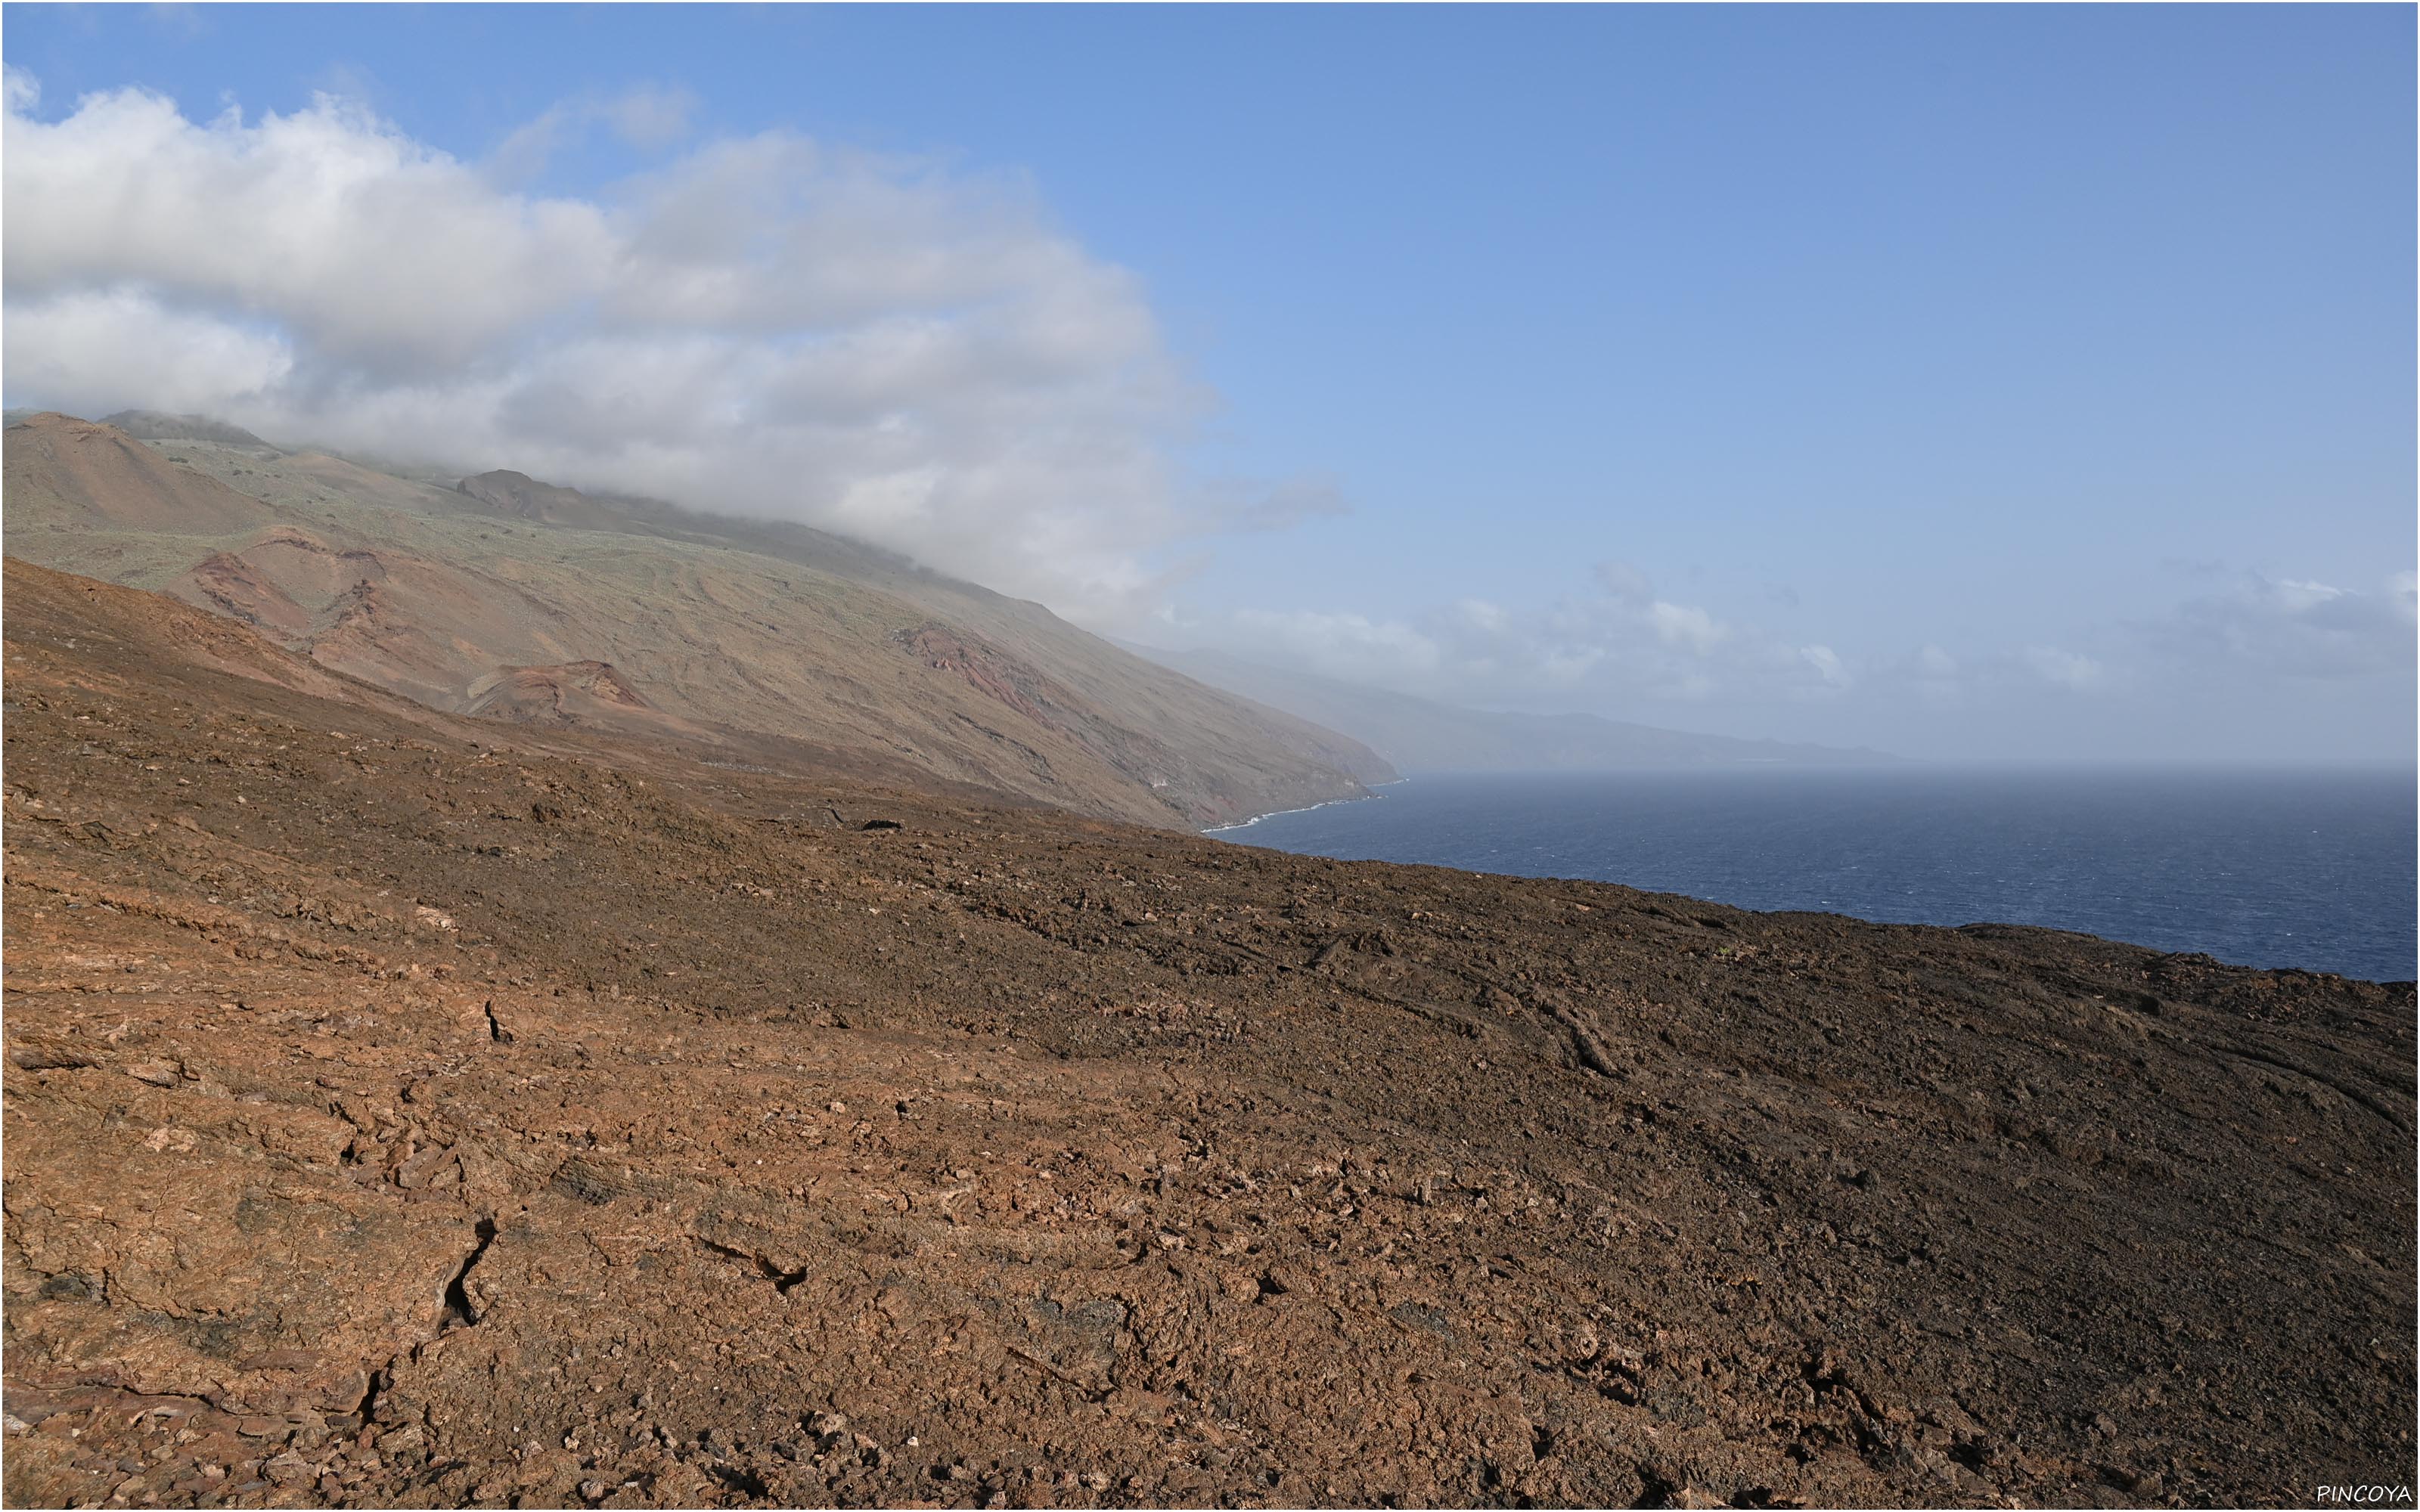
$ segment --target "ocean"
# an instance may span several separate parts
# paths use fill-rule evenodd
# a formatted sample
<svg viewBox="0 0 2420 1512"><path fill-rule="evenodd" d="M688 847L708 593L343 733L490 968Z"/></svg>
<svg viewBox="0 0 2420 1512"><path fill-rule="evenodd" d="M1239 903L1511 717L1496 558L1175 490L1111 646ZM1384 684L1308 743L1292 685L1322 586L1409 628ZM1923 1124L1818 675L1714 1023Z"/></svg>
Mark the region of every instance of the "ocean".
<svg viewBox="0 0 2420 1512"><path fill-rule="evenodd" d="M2053 927L2252 966L2302 968L2389 981L2415 976L2415 779L2411 770L2072 769L1907 766L1851 769L1741 768L1598 774L1424 776L1383 788L1372 798L1277 814L1212 833L1231 841L1332 857L1434 864L1493 872L1599 880L1757 909L1826 911L1878 921L1951 925L1987 921Z"/></svg>

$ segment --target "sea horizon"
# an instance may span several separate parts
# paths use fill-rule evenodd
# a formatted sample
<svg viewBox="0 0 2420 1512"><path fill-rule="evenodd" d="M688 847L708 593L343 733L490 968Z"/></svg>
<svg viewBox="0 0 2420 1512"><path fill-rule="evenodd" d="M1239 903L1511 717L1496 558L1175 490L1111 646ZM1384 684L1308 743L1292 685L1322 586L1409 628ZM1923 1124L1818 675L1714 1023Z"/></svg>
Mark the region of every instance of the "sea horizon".
<svg viewBox="0 0 2420 1512"><path fill-rule="evenodd" d="M1831 913L1878 923L2018 925L2057 929L2261 968L2326 971L2367 980L2406 981L2414 976L2414 766L2374 763L2141 761L1942 761L1796 767L1751 764L1589 772L1410 773L1360 797L1266 814L1204 833L1237 843L1338 858L1433 865L1497 874L1603 882L1762 911Z"/></svg>

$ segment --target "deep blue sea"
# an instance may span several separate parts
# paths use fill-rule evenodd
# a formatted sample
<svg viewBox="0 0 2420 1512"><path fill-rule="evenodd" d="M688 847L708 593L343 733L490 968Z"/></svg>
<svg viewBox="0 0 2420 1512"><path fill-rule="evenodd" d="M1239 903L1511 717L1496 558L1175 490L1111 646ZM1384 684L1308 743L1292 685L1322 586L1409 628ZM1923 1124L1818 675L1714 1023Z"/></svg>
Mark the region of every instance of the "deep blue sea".
<svg viewBox="0 0 2420 1512"><path fill-rule="evenodd" d="M2415 954L2415 797L2411 771L1923 768L1763 769L1573 775L1421 777L1386 787L1370 799L1275 815L1215 833L1232 841L1342 858L1373 858L1514 874L1594 879L1763 910L1817 910L1884 921L1951 925L1985 921L2049 926L2243 964L2323 970L2373 980L2412 980Z"/></svg>

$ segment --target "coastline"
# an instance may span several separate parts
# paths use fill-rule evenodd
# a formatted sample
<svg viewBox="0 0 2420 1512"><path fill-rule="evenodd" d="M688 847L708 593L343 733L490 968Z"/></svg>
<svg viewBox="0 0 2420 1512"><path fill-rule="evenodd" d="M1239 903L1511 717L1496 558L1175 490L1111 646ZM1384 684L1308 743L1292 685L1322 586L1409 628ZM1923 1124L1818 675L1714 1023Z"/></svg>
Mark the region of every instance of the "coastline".
<svg viewBox="0 0 2420 1512"><path fill-rule="evenodd" d="M1249 828L1264 819L1284 814L1305 812L1334 806L1366 801L1383 796L1383 789L1398 786L1412 780L1409 777L1400 777L1391 782L1366 785L1366 791L1358 796L1326 800L1316 804L1264 812L1231 824L1201 829L1196 833L1206 836Z"/></svg>
<svg viewBox="0 0 2420 1512"><path fill-rule="evenodd" d="M2391 839L2410 832L2412 800L2404 773L2351 781L2340 774L2223 772L2186 781L2168 772L2074 773L1990 768L1912 777L1805 772L1806 787L1744 775L1730 782L1694 774L1578 774L1517 781L1440 775L1404 809L1282 825L1264 847L1339 859L1368 858L1482 874L1606 883L1761 912L1834 914L1872 925L1955 928L1976 922L2071 932L2163 952L2198 954L2254 970L2315 972L2383 984L2412 980L2412 860ZM2138 858L2152 852L2187 860L2172 872L2146 867ZM1217 837L1260 847L1257 838L1232 830Z"/></svg>

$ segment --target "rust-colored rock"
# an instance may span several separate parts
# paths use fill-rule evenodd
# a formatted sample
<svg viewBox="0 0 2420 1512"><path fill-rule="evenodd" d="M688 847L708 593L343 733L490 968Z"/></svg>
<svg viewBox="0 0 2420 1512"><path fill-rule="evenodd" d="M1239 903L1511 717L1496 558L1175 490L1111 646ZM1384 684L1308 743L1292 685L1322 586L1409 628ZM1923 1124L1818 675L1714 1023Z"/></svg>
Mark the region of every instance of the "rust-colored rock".
<svg viewBox="0 0 2420 1512"><path fill-rule="evenodd" d="M2412 987L2244 970L2040 930L1930 930L1743 912L1608 887L1311 859L970 799L710 766L633 738L451 718L303 663L183 604L9 563L7 581L7 1499L13 1504L2200 1504L2304 1501L2319 1484L2408 1481L2413 1454Z"/></svg>

